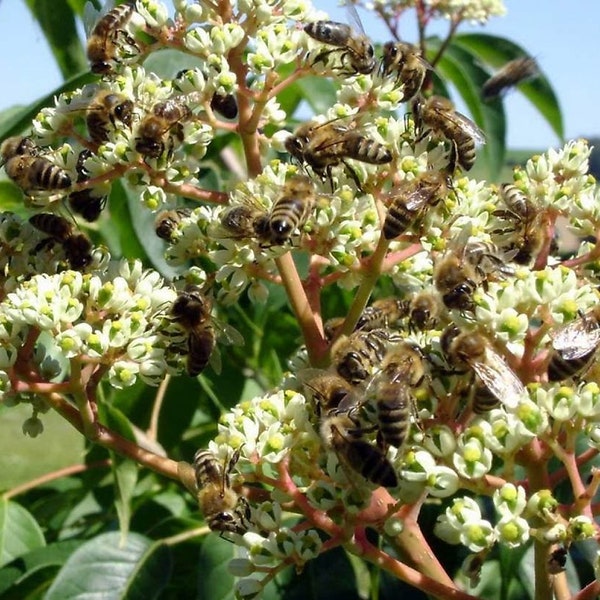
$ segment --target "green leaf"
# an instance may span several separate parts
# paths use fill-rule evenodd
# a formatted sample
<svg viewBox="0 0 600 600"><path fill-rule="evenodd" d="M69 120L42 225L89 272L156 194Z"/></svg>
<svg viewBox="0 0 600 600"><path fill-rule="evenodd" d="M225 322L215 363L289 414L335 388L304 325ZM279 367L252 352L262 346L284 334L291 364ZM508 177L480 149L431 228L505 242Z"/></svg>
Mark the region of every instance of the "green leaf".
<svg viewBox="0 0 600 600"><path fill-rule="evenodd" d="M336 87L332 80L323 77L309 76L301 79L291 86L292 90L296 84L303 100L305 100L313 110L315 114L324 114L336 101Z"/></svg>
<svg viewBox="0 0 600 600"><path fill-rule="evenodd" d="M209 538L205 539L202 545L197 565L197 600L234 600L234 587L236 579L228 570L229 561L234 557L235 546L229 541L211 534Z"/></svg>
<svg viewBox="0 0 600 600"><path fill-rule="evenodd" d="M283 597L287 600L346 600L350 598L357 598L356 579L354 571L346 553L342 548L338 547L323 554L307 563L299 575L293 568L287 569L275 578L274 582L266 586L263 598L266 600L276 600Z"/></svg>
<svg viewBox="0 0 600 600"><path fill-rule="evenodd" d="M61 570L45 597L45 600L71 600L95 597L110 600L116 599L139 600L158 597L169 581L172 567L170 549L160 542L153 543L150 539L135 533L129 533L125 544L121 546L119 533L111 532L97 537L81 546L70 558Z"/></svg>
<svg viewBox="0 0 600 600"><path fill-rule="evenodd" d="M23 192L11 181L0 181L0 210L13 212L18 214L23 217L29 216L24 204Z"/></svg>
<svg viewBox="0 0 600 600"><path fill-rule="evenodd" d="M480 95L481 87L490 75L479 64L476 56L463 48L450 44L435 68L441 76L451 82L462 97L469 110L474 121L486 133L486 143L479 151L485 158L491 178L496 179L504 164L505 152L506 123L503 105L499 100L488 103L482 102Z"/></svg>
<svg viewBox="0 0 600 600"><path fill-rule="evenodd" d="M11 109L11 112L6 111L0 119L0 140L10 136L22 133L31 129L31 123L33 119L42 108L54 105L54 97L64 92L71 91L79 88L86 84L96 81L98 77L88 72L84 72L76 75L54 90L33 103L25 107L17 109Z"/></svg>
<svg viewBox="0 0 600 600"><path fill-rule="evenodd" d="M134 226L132 215L130 209L129 197L121 181L119 180L113 182L110 198L110 210L111 218L107 227L117 233L117 240L120 248L111 247L110 241L110 237L106 236L112 254L126 256L131 259L138 258L147 261L147 256L145 251L137 236Z"/></svg>
<svg viewBox="0 0 600 600"><path fill-rule="evenodd" d="M75 550L80 546L82 542L69 540L68 541L58 542L32 551L8 565L0 570L0 599L38 597L40 589L49 587L57 572Z"/></svg>
<svg viewBox="0 0 600 600"><path fill-rule="evenodd" d="M132 511L131 510L131 503L137 482L139 469L137 463L129 459L123 459L114 453L113 454L112 468L115 478L117 490L115 501L115 505L119 519L120 529L123 541L128 536Z"/></svg>
<svg viewBox="0 0 600 600"><path fill-rule="evenodd" d="M82 71L87 70L87 59L77 33L75 16L67 0L54 0L50 3L46 0L25 0L26 4L41 27L49 44L63 77L66 79Z"/></svg>
<svg viewBox="0 0 600 600"><path fill-rule="evenodd" d="M471 33L458 35L453 39L453 45L462 47L477 56L480 61L496 68L501 67L507 62L516 58L529 55L525 49L510 40L501 37L485 34ZM557 96L548 79L541 73L537 78L521 83L517 88L541 114L560 140L564 140L564 127L562 114Z"/></svg>
<svg viewBox="0 0 600 600"><path fill-rule="evenodd" d="M45 545L44 536L36 520L25 508L16 503L2 498L0 502L0 565L4 565L34 549Z"/></svg>

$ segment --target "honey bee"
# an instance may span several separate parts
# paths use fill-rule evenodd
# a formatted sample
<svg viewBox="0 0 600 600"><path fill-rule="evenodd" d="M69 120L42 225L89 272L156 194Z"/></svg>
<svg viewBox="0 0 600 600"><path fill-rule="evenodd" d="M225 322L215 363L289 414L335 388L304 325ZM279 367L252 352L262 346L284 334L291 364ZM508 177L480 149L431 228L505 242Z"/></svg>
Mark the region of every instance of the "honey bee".
<svg viewBox="0 0 600 600"><path fill-rule="evenodd" d="M424 331L433 329L436 327L441 314L441 308L438 296L431 292L427 291L423 291L416 294L409 300L407 310L409 318L409 329L414 330L419 330Z"/></svg>
<svg viewBox="0 0 600 600"><path fill-rule="evenodd" d="M399 321L406 316L406 304L404 300L392 297L375 300L373 303L365 308L358 320L355 330L369 331L374 329L385 328L389 327L395 329Z"/></svg>
<svg viewBox="0 0 600 600"><path fill-rule="evenodd" d="M360 384L373 374L374 369L383 359L387 351L392 335L388 330L379 328L368 331L357 330L347 337L340 337L332 346L332 361L337 372L345 379L353 385Z"/></svg>
<svg viewBox="0 0 600 600"><path fill-rule="evenodd" d="M211 99L210 105L212 110L217 112L227 119L233 119L237 117L238 113L238 108L235 96L231 94L220 94L215 92Z"/></svg>
<svg viewBox="0 0 600 600"><path fill-rule="evenodd" d="M158 237L169 242L173 241L173 234L177 229L180 222L184 219L189 217L192 213L191 209L183 207L169 210L164 210L159 213L155 221L155 232Z"/></svg>
<svg viewBox="0 0 600 600"><path fill-rule="evenodd" d="M304 386L311 392L315 406L315 410L318 416L340 411L344 413L351 405L355 404L354 387L338 374L328 371L319 371L315 374L312 369L309 369L311 377L304 382Z"/></svg>
<svg viewBox="0 0 600 600"><path fill-rule="evenodd" d="M129 128L131 126L134 104L128 97L121 93L114 92L109 90L100 90L90 103L87 109L86 123L91 140L96 144L100 144L108 140L111 128L113 129L117 127L117 120Z"/></svg>
<svg viewBox="0 0 600 600"><path fill-rule="evenodd" d="M595 358L597 350L600 346L600 307L596 306L551 334L553 348L548 365L548 381L559 381L580 374L589 368Z"/></svg>
<svg viewBox="0 0 600 600"><path fill-rule="evenodd" d="M99 19L93 28L87 42L87 56L90 62L92 72L97 74L106 75L112 71L122 44L126 43L132 47L138 49L135 41L123 28L134 13L135 2L130 0L113 8Z"/></svg>
<svg viewBox="0 0 600 600"><path fill-rule="evenodd" d="M448 169L450 173L454 172L457 164L467 172L471 169L475 161L476 156L475 147L477 143L486 143L484 134L475 123L465 116L455 110L453 103L447 98L439 96L432 96L426 100L415 104L415 119L421 130L421 124L435 133L441 133L451 144L451 149Z"/></svg>
<svg viewBox="0 0 600 600"><path fill-rule="evenodd" d="M18 135L5 139L0 146L0 154L3 163L13 157L25 155L32 156L37 156L41 154L41 150L30 137L26 137Z"/></svg>
<svg viewBox="0 0 600 600"><path fill-rule="evenodd" d="M473 371L480 381L506 408L514 409L526 392L522 383L500 355L492 348L488 340L482 335L476 332L462 331L456 326L452 324L444 330L440 338L440 346L449 364L459 371Z"/></svg>
<svg viewBox="0 0 600 600"><path fill-rule="evenodd" d="M66 259L72 269L79 270L84 268L92 262L92 245L90 240L83 232L75 231L74 225L69 221L61 216L50 213L39 213L29 218L31 225L40 231L50 236L47 240L43 240L37 247L36 250L40 250L44 245L57 242L61 245L64 251Z"/></svg>
<svg viewBox="0 0 600 600"><path fill-rule="evenodd" d="M195 377L203 371L210 360L212 365L216 372L220 371L219 354L216 346L217 336L223 342L229 344L244 345L244 339L238 331L225 323L219 321L211 315L212 301L204 294L199 286L189 284L178 294L170 310L172 320L180 326L187 334L187 372L191 377Z"/></svg>
<svg viewBox="0 0 600 600"><path fill-rule="evenodd" d="M435 264L433 276L435 287L441 295L444 305L451 309L455 308L461 311L473 311L475 307L473 295L477 288L479 278L474 267L469 262L465 261L462 255L454 251L450 251Z"/></svg>
<svg viewBox="0 0 600 600"><path fill-rule="evenodd" d="M399 236L421 219L429 209L439 204L448 190L447 175L440 171L428 171L409 181L403 181L398 188L394 191L389 204L387 214L382 227L382 232L385 239L390 240Z"/></svg>
<svg viewBox="0 0 600 600"><path fill-rule="evenodd" d="M387 42L383 47L383 56L380 65L380 76L385 77L395 73L396 77L396 84L402 84L403 88L403 101L407 102L414 98L421 89L425 80L428 70L432 69L431 65L422 57L420 49L414 45L402 42Z"/></svg>
<svg viewBox="0 0 600 600"><path fill-rule="evenodd" d="M229 461L224 465L220 463L213 453L208 450L199 449L195 454L193 463L198 491L197 498L199 505L209 527L212 531L236 533L242 535L248 528L248 523L250 516L250 509L247 501L231 487L230 474L239 459L241 449L236 450Z"/></svg>
<svg viewBox="0 0 600 600"><path fill-rule="evenodd" d="M312 38L334 48L324 50L317 55L313 63L324 61L333 53L338 53L342 67L342 73L351 75L372 73L376 65L373 46L365 34L353 3L347 5L351 16L362 33L357 33L352 27L346 24L332 21L318 21L310 23L304 26L304 31Z"/></svg>
<svg viewBox="0 0 600 600"><path fill-rule="evenodd" d="M302 227L310 214L314 204L315 198L314 188L310 179L303 175L293 175L285 184L281 196L275 201L268 218L269 240L273 245L281 245L288 241L293 231Z"/></svg>
<svg viewBox="0 0 600 600"><path fill-rule="evenodd" d="M502 245L507 249L516 251L513 260L519 264L529 264L534 256L539 252L544 242L544 230L542 220L542 213L534 203L526 197L524 193L512 184L501 184L500 189L500 197L506 205L506 209L497 209L493 214L510 223L508 227L496 229L491 233L500 234L510 234L508 242Z"/></svg>
<svg viewBox="0 0 600 600"><path fill-rule="evenodd" d="M368 391L372 388L377 414L378 432L377 437L378 443L382 448L391 445L399 449L404 446L410 427L410 415L415 405L413 389L421 385L426 375L425 363L421 350L416 346L404 340L393 345L385 356L381 366L381 371L369 382Z"/></svg>
<svg viewBox="0 0 600 600"><path fill-rule="evenodd" d="M42 151L30 138L19 136L14 136L3 141L0 147L0 154L7 176L15 182L26 195L33 196L47 192L57 192L69 188L72 184L72 179L68 172L53 163L47 158L41 155Z"/></svg>
<svg viewBox="0 0 600 600"><path fill-rule="evenodd" d="M433 277L435 286L441 295L444 305L449 308L455 308L461 311L474 311L473 295L479 285L486 285L488 278L494 275L501 277L514 274L514 270L506 261L512 258L511 254L502 254L494 244L475 240L462 245L458 244L452 248L435 264Z"/></svg>
<svg viewBox="0 0 600 600"><path fill-rule="evenodd" d="M149 158L159 158L167 149L169 153L173 151L176 139L181 143L184 139L182 123L190 118L192 114L190 108L184 103L176 99L172 99L155 104L149 114L143 118L139 125L137 133L135 149L141 154Z"/></svg>
<svg viewBox="0 0 600 600"><path fill-rule="evenodd" d="M251 238L256 237L262 240L267 240L269 236L269 213L263 208L251 203L246 203L228 207L221 216L220 223L224 230L234 238Z"/></svg>
<svg viewBox="0 0 600 600"><path fill-rule="evenodd" d="M333 184L331 169L335 166L342 164L359 189L361 189L360 182L355 172L345 160L351 159L370 164L382 164L389 163L392 159L392 154L384 145L364 135L357 130L337 123L338 118L321 124L313 121L302 124L285 142L285 148L299 163L309 165L318 177L329 180L333 190Z"/></svg>
<svg viewBox="0 0 600 600"><path fill-rule="evenodd" d="M69 194L68 199L70 207L73 212L82 216L86 221L91 222L96 221L99 217L107 202L107 196L103 194L95 196L93 188L89 188L73 192ZM83 149L79 154L76 166L77 178L77 182L82 182L89 178L89 173L85 166L85 161L94 154L88 149Z"/></svg>
<svg viewBox="0 0 600 600"><path fill-rule="evenodd" d="M532 57L526 56L514 59L508 62L482 85L482 100L489 101L501 95L510 88L515 86L522 82L536 77L539 73L539 69L536 61Z"/></svg>
<svg viewBox="0 0 600 600"><path fill-rule="evenodd" d="M201 288L195 285L187 285L185 289L179 293L171 308L172 319L182 327L187 333L187 347L188 351L187 372L191 377L195 377L201 373L207 365L216 344L216 334L212 322L211 315L212 303L202 292Z"/></svg>
<svg viewBox="0 0 600 600"><path fill-rule="evenodd" d="M348 466L369 481L375 484L390 488L398 486L398 477L391 463L381 449L370 443L361 436L363 432L358 423L347 413L338 413L334 412L322 418L320 429L321 438L326 448L335 452L342 464Z"/></svg>

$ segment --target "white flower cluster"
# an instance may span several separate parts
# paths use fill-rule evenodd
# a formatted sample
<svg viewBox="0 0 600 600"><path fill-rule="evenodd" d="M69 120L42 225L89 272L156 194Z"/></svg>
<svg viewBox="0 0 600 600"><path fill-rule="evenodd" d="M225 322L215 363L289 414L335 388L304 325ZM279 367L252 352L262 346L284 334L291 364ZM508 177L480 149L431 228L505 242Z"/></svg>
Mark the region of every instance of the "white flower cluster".
<svg viewBox="0 0 600 600"><path fill-rule="evenodd" d="M139 378L150 385L158 385L167 372L177 372L169 363L178 353L174 346L175 337L183 335L175 326L165 327L164 321L176 296L176 291L163 283L162 277L154 271L143 269L139 261L129 262L124 260L88 274L68 270L55 274L37 274L24 281L6 295L0 305L2 351L0 364L4 396L11 391L11 382L23 368L43 370L45 378L68 381L73 369L106 370L110 384L117 388L130 387ZM32 348L24 353L24 344Z"/></svg>

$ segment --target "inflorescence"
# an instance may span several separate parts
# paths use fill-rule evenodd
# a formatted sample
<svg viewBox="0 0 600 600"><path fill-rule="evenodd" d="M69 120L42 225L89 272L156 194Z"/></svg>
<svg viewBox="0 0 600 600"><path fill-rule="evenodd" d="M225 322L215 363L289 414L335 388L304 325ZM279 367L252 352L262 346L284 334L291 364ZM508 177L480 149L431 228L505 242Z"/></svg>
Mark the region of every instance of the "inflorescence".
<svg viewBox="0 0 600 600"><path fill-rule="evenodd" d="M597 487L597 475L586 488L566 455L581 436L594 451L600 450L600 391L595 378L595 353L599 343L597 240L600 223L600 192L588 170L589 146L581 139L531 159L500 187L467 176L479 131L450 106L428 102L425 86L409 99L401 62L383 70L368 39L327 20L305 0L225 3L175 1L172 15L160 1L139 0L122 5L107 28L91 30L102 59L91 66L102 75L96 83L62 95L36 116L27 142L1 146L7 174L24 190L27 206L47 216L29 221L8 212L0 216L2 263L0 390L3 402L31 402L34 414L23 429L32 436L41 432L38 414L48 407L46 394L57 392L78 402L90 391L81 381L127 388L139 379L155 387L168 375L204 368L218 339L210 305L236 303L244 293L254 302L265 302L274 285L290 285L290 255L309 257L304 300L318 314L320 292L334 285L359 292L348 314L323 326L320 315L302 331L310 334L278 389L241 403L222 416L217 438L193 465L181 477L198 497L208 522L245 550L230 566L239 577L238 596L253 598L283 565L301 566L336 544L371 559L375 551L363 532L373 527L405 550L414 507L433 499L442 503L435 532L445 542L464 545L481 562L498 543L513 549L534 538L551 548L598 535L590 504L562 508L550 490L557 478L531 479L537 463L558 457L578 496ZM115 181L123 181L146 209L157 213L156 231L166 242L165 257L180 275L174 285L137 261L113 259L107 249L84 244L78 254L71 246L78 229L47 218L65 207L88 222L100 218ZM290 85L314 75L336 82L336 101L322 114L293 128L278 95ZM484 21L505 11L502 2L426 2L436 16ZM227 135L241 141L245 163L227 148L221 154L231 173L218 189L209 188L203 169ZM176 50L193 65L165 79L142 64L150 54L165 48ZM568 258L555 231L558 222L577 236L578 247ZM379 279L396 295L366 304ZM231 489L227 506L215 505L209 486ZM489 496L494 509L484 513L476 496ZM412 2L376 2L387 11ZM340 45L325 43L326 35L342 36Z"/></svg>

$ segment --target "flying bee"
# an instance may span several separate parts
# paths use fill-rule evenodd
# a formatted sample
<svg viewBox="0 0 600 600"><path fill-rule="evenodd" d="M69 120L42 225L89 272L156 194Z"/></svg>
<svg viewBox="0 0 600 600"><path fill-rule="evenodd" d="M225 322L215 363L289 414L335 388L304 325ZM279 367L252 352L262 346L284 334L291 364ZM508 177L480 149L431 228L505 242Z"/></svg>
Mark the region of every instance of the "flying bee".
<svg viewBox="0 0 600 600"><path fill-rule="evenodd" d="M533 78L539 76L539 69L537 63L534 58L527 56L523 56L512 60L508 62L498 71L483 84L481 93L483 101L489 101L501 95L506 91L522 82Z"/></svg>
<svg viewBox="0 0 600 600"><path fill-rule="evenodd" d="M383 47L383 56L380 65L380 74L383 78L393 74L396 74L396 84L401 84L403 87L403 102L407 102L414 98L421 89L425 80L428 70L432 70L432 66L422 57L420 49L414 45L402 42L387 42Z"/></svg>
<svg viewBox="0 0 600 600"><path fill-rule="evenodd" d="M270 242L275 245L281 245L288 241L293 231L302 227L311 213L315 200L314 186L309 178L303 175L294 175L284 185L281 196L275 201L268 217L268 225Z"/></svg>
<svg viewBox="0 0 600 600"><path fill-rule="evenodd" d="M86 221L91 222L96 221L105 207L108 199L106 194L95 195L93 188L88 188L70 193L68 199L70 207L73 212L82 216ZM88 149L83 149L78 156L76 167L77 177L77 183L84 181L89 178L90 174L85 165L85 161L94 154Z"/></svg>
<svg viewBox="0 0 600 600"><path fill-rule="evenodd" d="M94 96L87 109L86 123L91 140L96 144L100 144L108 140L111 129L115 129L118 121L127 127L131 127L134 104L126 95L108 90L101 90Z"/></svg>
<svg viewBox="0 0 600 600"><path fill-rule="evenodd" d="M238 108L235 96L231 94L220 94L215 92L211 99L210 105L212 110L215 111L227 119L233 119L237 117L238 113Z"/></svg>
<svg viewBox="0 0 600 600"><path fill-rule="evenodd" d="M448 170L451 174L455 171L457 164L467 172L471 169L475 161L476 156L475 147L477 143L486 143L484 134L475 123L465 116L455 110L453 103L447 98L439 96L432 96L423 102L415 102L415 119L421 130L421 125L435 133L440 133L451 143L451 149Z"/></svg>
<svg viewBox="0 0 600 600"><path fill-rule="evenodd" d="M380 328L369 331L358 330L346 337L341 337L334 342L331 352L333 365L338 373L349 382L354 385L359 384L368 378L383 359L393 335L385 329Z"/></svg>
<svg viewBox="0 0 600 600"><path fill-rule="evenodd" d="M382 164L389 163L392 159L392 154L384 145L364 135L356 129L337 123L338 118L321 124L314 121L307 122L297 128L293 135L289 136L285 142L285 148L301 165L308 164L318 177L329 180L333 190L333 184L331 169L335 166L342 164L359 189L361 189L360 182L355 172L345 160L351 159L370 164Z"/></svg>
<svg viewBox="0 0 600 600"><path fill-rule="evenodd" d="M403 181L393 193L389 203L387 214L382 227L382 232L385 239L390 240L399 236L416 223L421 220L428 210L436 206L444 197L448 190L448 175L440 171L428 171L409 181Z"/></svg>
<svg viewBox="0 0 600 600"><path fill-rule="evenodd" d="M321 438L326 448L336 453L342 465L346 465L363 476L366 480L378 485L390 488L398 485L398 477L391 463L381 449L370 443L361 436L363 432L359 424L346 412L338 413L334 412L327 415L321 419L320 432Z"/></svg>
<svg viewBox="0 0 600 600"><path fill-rule="evenodd" d="M136 41L123 29L134 13L135 2L131 0L113 8L99 19L93 28L87 42L87 56L90 62L92 73L104 75L109 74L113 69L114 64L118 62L118 57L125 43L137 50Z"/></svg>
<svg viewBox="0 0 600 600"><path fill-rule="evenodd" d="M338 53L342 68L341 72L348 75L369 74L375 69L376 61L374 54L374 49L369 39L365 34L357 12L353 4L347 4L350 15L360 31L360 34L347 24L331 21L318 21L310 23L304 26L304 31L312 38L334 48L325 49L316 56L314 63L325 60L333 53Z"/></svg>
<svg viewBox="0 0 600 600"><path fill-rule="evenodd" d="M192 114L190 108L184 103L177 99L171 99L166 101L155 104L150 113L141 120L137 132L135 149L141 154L149 158L159 158L168 148L169 154L174 150L175 139L182 143L184 139L183 128L183 122L189 120Z"/></svg>
<svg viewBox="0 0 600 600"><path fill-rule="evenodd" d="M459 371L473 371L481 383L507 408L515 408L525 393L525 389L522 383L505 361L491 346L487 338L477 332L461 331L456 325L452 324L445 329L440 338L440 346L448 363Z"/></svg>
<svg viewBox="0 0 600 600"><path fill-rule="evenodd" d="M553 381L559 381L579 374L585 371L592 363L600 346L600 306L596 306L586 313L582 314L576 319L564 325L551 334L553 348L548 365L548 380Z"/></svg>
<svg viewBox="0 0 600 600"><path fill-rule="evenodd" d="M189 284L178 295L173 303L170 313L173 321L179 325L187 334L187 372L191 377L195 377L203 371L210 360L216 372L220 371L219 357L216 346L217 337L227 344L244 345L244 340L240 333L232 327L220 322L211 315L212 301L204 294L199 286Z"/></svg>
<svg viewBox="0 0 600 600"><path fill-rule="evenodd" d="M512 184L501 184L500 189L500 197L506 206L506 209L498 209L492 213L510 224L506 227L493 230L492 233L499 234L510 234L507 242L502 244L503 248L516 251L513 261L519 264L529 264L534 256L539 252L544 242L544 230L542 220L543 214L536 205L520 190Z"/></svg>
<svg viewBox="0 0 600 600"><path fill-rule="evenodd" d="M201 510L209 527L212 531L236 533L242 535L247 529L250 516L250 509L247 501L231 487L230 474L239 459L241 448L234 452L231 458L225 465L221 464L212 452L201 449L196 452L193 461L197 487L197 499Z"/></svg>
<svg viewBox="0 0 600 600"><path fill-rule="evenodd" d="M50 213L38 213L29 218L31 225L40 231L48 235L48 239L42 241L35 249L39 250L44 246L49 244L58 242L62 247L64 251L66 259L72 269L79 270L84 268L92 262L92 244L90 240L83 232L75 230L75 225L63 217Z"/></svg>
<svg viewBox="0 0 600 600"><path fill-rule="evenodd" d="M157 216L155 223L155 232L158 237L169 242L173 242L173 235L177 229L180 222L184 219L189 217L192 213L191 209L183 207L174 209L161 211Z"/></svg>

